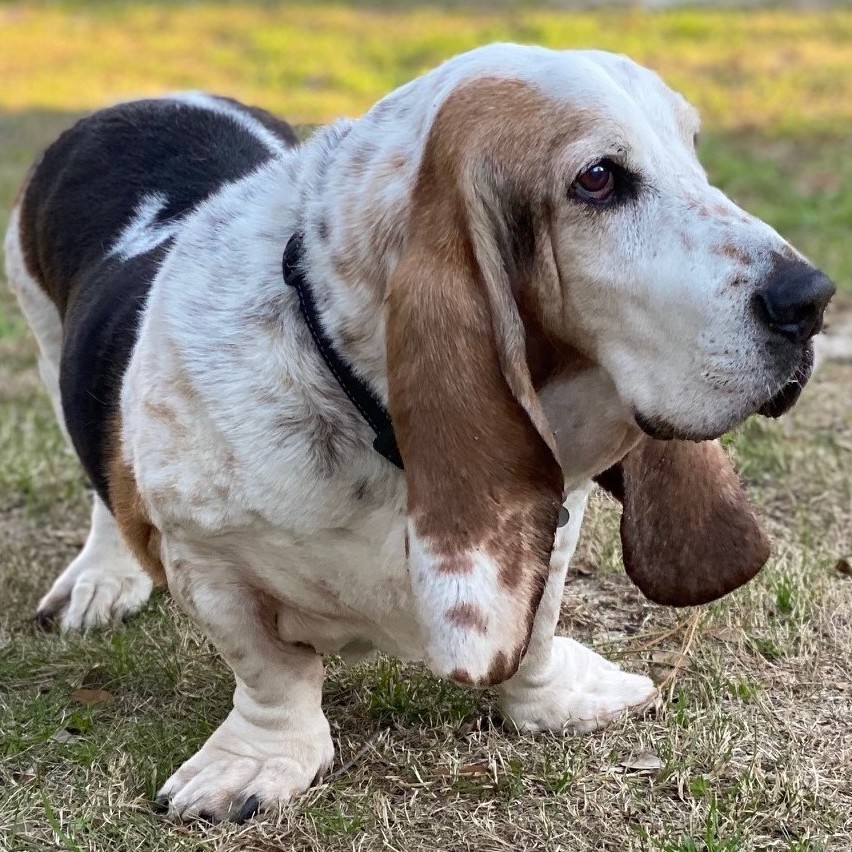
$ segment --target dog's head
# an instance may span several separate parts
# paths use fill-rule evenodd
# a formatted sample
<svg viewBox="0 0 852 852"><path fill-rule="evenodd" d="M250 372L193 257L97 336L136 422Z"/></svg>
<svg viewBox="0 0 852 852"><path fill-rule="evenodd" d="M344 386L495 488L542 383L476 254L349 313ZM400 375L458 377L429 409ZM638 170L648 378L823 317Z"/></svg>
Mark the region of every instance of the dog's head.
<svg viewBox="0 0 852 852"><path fill-rule="evenodd" d="M407 473L412 580L433 639L431 662L439 670L476 682L493 682L513 671L521 657L548 570L564 478L597 474L623 454L641 433L660 439L712 440L758 411L777 416L793 404L811 369L811 342L833 289L830 282L766 225L710 186L695 154L697 113L653 73L620 56L494 45L448 63L398 94L398 107L419 103L422 141L403 242L386 294L389 400ZM627 526L645 527L641 546L627 534L628 566L632 575L657 600L692 604L722 594L749 577L766 560L765 541L745 526L729 522L743 511L739 484L715 445L674 445L626 456L622 478ZM708 576L718 569L718 581L683 583L684 571L653 568L653 509L636 503L634 496L666 493L642 480L691 476L695 489L714 496L701 502L702 520L682 533L697 536L722 534L732 543L747 528L747 567L727 572L721 564L736 545L701 551L709 562L694 569ZM591 369L612 389L597 434L590 402L583 413L587 426L583 450L546 414L541 397ZM700 552L696 548L669 548L666 560L683 561ZM622 437L612 446L602 439L615 418Z"/></svg>

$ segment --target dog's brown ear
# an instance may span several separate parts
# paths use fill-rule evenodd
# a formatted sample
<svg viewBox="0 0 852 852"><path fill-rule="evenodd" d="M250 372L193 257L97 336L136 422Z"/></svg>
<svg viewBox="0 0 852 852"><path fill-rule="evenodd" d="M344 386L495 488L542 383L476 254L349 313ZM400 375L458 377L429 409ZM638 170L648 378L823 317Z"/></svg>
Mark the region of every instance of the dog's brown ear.
<svg viewBox="0 0 852 852"><path fill-rule="evenodd" d="M479 685L499 683L512 675L523 657L548 573L563 485L550 431L533 388L526 361L524 331L513 296L515 265L512 246L501 244L501 224L506 221L494 177L477 161L466 162L458 143L472 136L459 131L457 122L474 119L445 108L431 130L411 200L408 227L401 257L389 282L386 305L389 404L407 481L409 566L414 599L427 649L426 660L433 671L461 682Z"/></svg>
<svg viewBox="0 0 852 852"><path fill-rule="evenodd" d="M621 534L624 564L630 578L650 600L664 605L683 606L703 604L721 597L747 582L758 573L770 555L770 544L758 522L730 459L717 441L699 443L643 439L620 463L597 478L599 483L622 502Z"/></svg>

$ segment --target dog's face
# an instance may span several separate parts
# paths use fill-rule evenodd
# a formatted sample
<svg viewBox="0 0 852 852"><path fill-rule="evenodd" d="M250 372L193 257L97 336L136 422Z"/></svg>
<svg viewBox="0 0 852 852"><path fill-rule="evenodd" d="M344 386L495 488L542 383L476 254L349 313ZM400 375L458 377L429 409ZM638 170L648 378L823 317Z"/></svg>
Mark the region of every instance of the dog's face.
<svg viewBox="0 0 852 852"><path fill-rule="evenodd" d="M618 459L608 455L641 429L656 438L712 439L758 411L776 416L792 404L810 369L810 339L818 329L833 286L766 225L743 212L708 183L694 150L696 113L652 73L621 57L497 45L452 61L407 90L391 105L411 112L419 102L423 136L400 256L388 283L386 305L389 400L407 473L412 584L429 637L431 667L464 681L495 682L513 671L521 657L547 573L564 480L599 473ZM725 593L753 576L767 558L769 548L719 447L678 442L665 452L647 439L623 465L624 539L631 575L650 597L670 603L699 603ZM471 623L492 625L474 642L469 629L451 616L461 605ZM599 377L598 393L576 393L579 375Z"/></svg>
<svg viewBox="0 0 852 852"><path fill-rule="evenodd" d="M577 58L579 68L553 69L542 86L548 99L562 100L563 142L553 151L551 167L555 185L551 233L561 288L563 334L612 375L621 398L641 427L656 437L702 439L717 437L761 409L774 415L790 405L809 375L812 358L810 338L820 329L823 311L834 289L830 282L802 258L769 226L744 212L708 182L694 150L699 126L696 111L651 72L621 57L598 53ZM585 84L580 104L574 94L581 75ZM576 111L588 112L588 119L577 125Z"/></svg>

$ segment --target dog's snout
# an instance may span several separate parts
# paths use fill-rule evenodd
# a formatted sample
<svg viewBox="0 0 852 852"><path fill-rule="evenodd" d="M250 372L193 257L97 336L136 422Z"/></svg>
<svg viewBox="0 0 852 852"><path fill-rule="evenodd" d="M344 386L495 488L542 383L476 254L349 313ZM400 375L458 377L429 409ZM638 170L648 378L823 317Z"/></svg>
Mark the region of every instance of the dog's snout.
<svg viewBox="0 0 852 852"><path fill-rule="evenodd" d="M803 343L819 332L822 326L824 311L835 291L834 285L826 275L803 260L793 260L779 255L774 263L768 284L755 296L755 309L760 320L772 331L795 343Z"/></svg>

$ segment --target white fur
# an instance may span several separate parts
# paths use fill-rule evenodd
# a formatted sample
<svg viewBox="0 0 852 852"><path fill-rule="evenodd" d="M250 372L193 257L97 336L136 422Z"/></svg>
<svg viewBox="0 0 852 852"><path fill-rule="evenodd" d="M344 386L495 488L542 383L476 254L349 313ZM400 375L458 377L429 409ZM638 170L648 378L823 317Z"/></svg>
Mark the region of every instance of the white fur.
<svg viewBox="0 0 852 852"><path fill-rule="evenodd" d="M166 207L168 200L162 193L154 192L143 198L134 210L132 219L120 233L110 249L109 254L125 260L147 253L178 233L182 223L179 219L161 223L156 222L157 215Z"/></svg>
<svg viewBox="0 0 852 852"><path fill-rule="evenodd" d="M557 52L499 44L461 56L389 95L362 119L328 126L295 151L285 151L249 177L224 188L187 218L151 290L121 398L124 451L151 518L163 535L162 556L174 595L216 644L238 680L233 712L197 755L184 764L163 788L174 814L226 816L257 792L269 807L302 791L331 761L331 743L321 706L321 659L303 646L355 656L374 648L411 660L430 656L405 557L406 489L404 476L371 448L372 434L323 364L281 274L281 252L294 230L304 231L305 258L325 326L343 353L386 401L387 379L383 302L387 280L402 252L408 205L429 128L447 97L466 81L489 77L523 80L556 105L595 111L582 138L567 137L554 165L554 247L557 264L572 276L564 298L564 327L595 365L566 383L555 382L540 393L568 485L569 525L559 532L550 576L523 665L500 689L504 711L520 728L589 730L655 697L649 679L625 673L569 639L553 639L567 566L577 540L590 477L618 461L637 439L634 410L662 418L691 433L716 434L754 409L786 380L761 349L764 340L746 304L767 274L769 253L787 246L768 226L746 215L709 185L692 149L695 113L651 73L620 57L594 52ZM621 151L653 188L633 204L569 229L567 188L582 166ZM482 669L500 642L500 620L513 615L486 571L481 571L482 598L495 601L490 633L469 654ZM728 241L752 258L745 266L715 250ZM262 599L275 616L263 622L258 608ZM453 660L429 660L444 675ZM450 581L432 596L457 595ZM361 168L352 165L366 147L370 154ZM348 274L335 262L345 253ZM411 547L429 549L412 535Z"/></svg>

